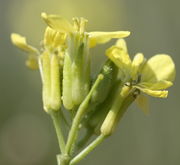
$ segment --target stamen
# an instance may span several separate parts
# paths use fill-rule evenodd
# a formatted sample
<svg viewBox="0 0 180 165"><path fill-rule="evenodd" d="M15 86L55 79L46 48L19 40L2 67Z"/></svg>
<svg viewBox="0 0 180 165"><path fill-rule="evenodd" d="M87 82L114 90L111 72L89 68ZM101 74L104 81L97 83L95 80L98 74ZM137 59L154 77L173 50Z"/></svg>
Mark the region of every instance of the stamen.
<svg viewBox="0 0 180 165"><path fill-rule="evenodd" d="M79 29L81 34L85 32L85 27L88 21L85 19L81 17L80 20L80 29Z"/></svg>
<svg viewBox="0 0 180 165"><path fill-rule="evenodd" d="M79 19L76 17L74 17L73 20L73 25L75 30L78 31L79 31Z"/></svg>
<svg viewBox="0 0 180 165"><path fill-rule="evenodd" d="M85 32L85 27L88 21L85 19L81 17L82 18L79 18L75 17L74 19L73 17L73 22L74 24L73 25L76 31L80 33L81 34Z"/></svg>

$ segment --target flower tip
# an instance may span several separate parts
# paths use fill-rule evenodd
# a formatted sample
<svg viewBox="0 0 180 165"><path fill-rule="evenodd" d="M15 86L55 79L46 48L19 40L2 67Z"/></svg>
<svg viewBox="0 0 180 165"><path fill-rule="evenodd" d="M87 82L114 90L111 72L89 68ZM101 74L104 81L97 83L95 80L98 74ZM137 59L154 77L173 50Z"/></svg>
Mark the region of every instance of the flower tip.
<svg viewBox="0 0 180 165"><path fill-rule="evenodd" d="M131 33L130 31L119 31L120 33L120 37L118 38L122 38L121 39L129 36Z"/></svg>
<svg viewBox="0 0 180 165"><path fill-rule="evenodd" d="M13 33L12 32L10 37L13 43L14 39L15 40L18 35L19 34Z"/></svg>
<svg viewBox="0 0 180 165"><path fill-rule="evenodd" d="M14 36L15 35L17 34L15 33L11 33L11 40Z"/></svg>
<svg viewBox="0 0 180 165"><path fill-rule="evenodd" d="M165 98L167 98L168 97L169 91L166 90L165 93Z"/></svg>
<svg viewBox="0 0 180 165"><path fill-rule="evenodd" d="M128 36L132 33L130 31L126 31L127 36Z"/></svg>
<svg viewBox="0 0 180 165"><path fill-rule="evenodd" d="M41 16L43 19L47 19L47 15L44 11L43 13L42 11Z"/></svg>
<svg viewBox="0 0 180 165"><path fill-rule="evenodd" d="M122 38L128 37L131 33L130 31L121 31L123 35Z"/></svg>
<svg viewBox="0 0 180 165"><path fill-rule="evenodd" d="M17 45L26 39L20 35L16 33L12 33L10 37L12 42L14 45Z"/></svg>
<svg viewBox="0 0 180 165"><path fill-rule="evenodd" d="M11 33L10 38L13 43L14 43L14 37L15 33Z"/></svg>

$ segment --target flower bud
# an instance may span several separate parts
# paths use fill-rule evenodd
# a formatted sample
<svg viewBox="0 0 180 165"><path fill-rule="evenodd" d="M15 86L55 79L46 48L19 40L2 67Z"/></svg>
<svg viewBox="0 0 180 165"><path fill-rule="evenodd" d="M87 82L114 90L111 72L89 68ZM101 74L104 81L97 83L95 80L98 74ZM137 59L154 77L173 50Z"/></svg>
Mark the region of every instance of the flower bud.
<svg viewBox="0 0 180 165"><path fill-rule="evenodd" d="M126 100L126 99L130 93L131 87L129 86L124 85L123 87L119 89L119 92L117 92L117 95L113 103L111 108L110 109L102 125L100 131L101 129L101 133L105 136L110 136L113 132L117 124L118 124L119 120L122 116L127 108L123 108L123 104L125 104Z"/></svg>
<svg viewBox="0 0 180 165"><path fill-rule="evenodd" d="M50 100L49 100L51 93L51 85L50 70L51 70L50 63L50 57L48 52L45 52L41 55L40 59L41 57L42 67L42 79L43 89L42 88L43 95L43 103L44 109L47 113L50 108Z"/></svg>
<svg viewBox="0 0 180 165"><path fill-rule="evenodd" d="M60 69L59 60L57 56L57 55L54 54L50 55L49 52L44 52L40 57L40 62L42 66L42 75L43 93L43 100L44 110L47 112L49 112L49 110L59 110L61 105L61 96L60 85L61 87L60 80Z"/></svg>
<svg viewBox="0 0 180 165"><path fill-rule="evenodd" d="M59 110L61 105L61 96L60 85L61 87L60 80L60 68L58 58L56 55L52 55L51 60L51 98L50 105L52 110Z"/></svg>
<svg viewBox="0 0 180 165"><path fill-rule="evenodd" d="M114 63L109 60L107 60L105 64L103 66L100 73L104 76L104 78L99 85L97 89L93 92L91 100L91 103L92 101L91 105L93 104L97 105L103 102L107 97L110 93L110 91L112 87L113 86L116 79L117 73L117 68Z"/></svg>
<svg viewBox="0 0 180 165"><path fill-rule="evenodd" d="M63 77L63 101L64 105L67 109L71 109L75 106L80 104L87 95L89 91L90 79L90 60L89 51L88 34L84 33L80 27L81 33L79 31L69 34L68 38L67 39L67 50L65 56L64 66Z"/></svg>
<svg viewBox="0 0 180 165"><path fill-rule="evenodd" d="M73 81L72 88L72 98L75 105L79 105L89 92L90 78L90 60L88 42L88 35L84 34L74 34L74 38L75 37L73 41L75 42L74 44L76 48L74 48L74 52L72 52L71 57L73 59L72 62L72 83Z"/></svg>
<svg viewBox="0 0 180 165"><path fill-rule="evenodd" d="M69 54L65 54L64 60L63 75L63 97L62 95L63 103L64 107L69 110L73 108L74 106L74 104L72 100L72 82L73 84L72 79L72 71L71 66L72 62L70 57Z"/></svg>

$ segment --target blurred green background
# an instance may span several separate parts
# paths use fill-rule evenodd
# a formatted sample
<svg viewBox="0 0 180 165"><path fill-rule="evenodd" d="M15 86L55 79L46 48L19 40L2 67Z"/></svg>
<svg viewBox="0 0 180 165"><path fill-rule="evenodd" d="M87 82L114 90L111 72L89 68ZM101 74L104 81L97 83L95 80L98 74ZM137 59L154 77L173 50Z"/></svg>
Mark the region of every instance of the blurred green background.
<svg viewBox="0 0 180 165"><path fill-rule="evenodd" d="M170 54L176 63L177 77L174 85L170 90L168 99L150 99L151 103L151 112L149 116L145 116L136 106L132 106L121 121L119 126L115 134L107 140L85 159L79 164L88 165L107 165L111 164L130 165L180 165L180 97L178 84L180 83L179 73L180 57L180 9L180 0L138 0L134 1L130 0L1 0L0 4L0 107L0 165L49 165L56 164L55 156L58 152L57 142L51 121L42 109L41 96L41 86L40 77L38 71L31 71L26 68L24 64L26 57L24 53L16 49L10 42L10 37L11 32L17 32L27 37L29 42L33 45L38 46L44 32L45 23L40 19L40 13L44 11L48 13L60 14L69 19L74 16L83 16L89 20L88 27L88 31L99 30L109 31L120 30L128 30L132 32L131 36L127 40L129 47L129 51L132 55L137 52L143 52L147 58L157 53L165 53ZM94 62L93 72L100 67L104 59L104 51L112 42L104 46L97 47L91 51Z"/></svg>

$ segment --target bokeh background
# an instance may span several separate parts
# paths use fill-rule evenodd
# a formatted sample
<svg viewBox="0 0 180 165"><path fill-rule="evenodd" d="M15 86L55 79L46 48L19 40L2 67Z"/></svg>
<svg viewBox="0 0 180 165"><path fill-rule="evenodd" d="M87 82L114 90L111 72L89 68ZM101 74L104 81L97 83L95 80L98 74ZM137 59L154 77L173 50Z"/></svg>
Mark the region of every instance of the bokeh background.
<svg viewBox="0 0 180 165"><path fill-rule="evenodd" d="M40 41L44 32L45 23L40 19L40 13L44 11L48 13L60 14L69 19L74 16L83 16L89 20L88 27L88 31L99 30L109 31L120 30L128 30L132 32L131 36L127 40L129 47L129 51L132 55L137 52L143 52L147 58L158 53L166 53L171 55L176 64L177 76L174 86L170 88L170 92L168 99L150 99L151 112L149 116L145 116L136 106L132 106L121 121L116 133L108 139L84 160L79 164L88 165L107 165L111 164L130 165L180 165L180 91L178 84L180 84L179 72L180 60L180 9L179 11L180 4L179 0L113 0L0 0L0 165L49 165L56 164L55 156L58 152L57 142L50 118L44 112L42 108L41 97L41 86L40 77L38 71L30 71L25 67L24 62L27 56L12 45L10 41L10 37L11 32L16 32L26 36L31 44L38 47ZM97 47L91 51L94 62L93 73L99 68L105 59L104 50L114 42Z"/></svg>

